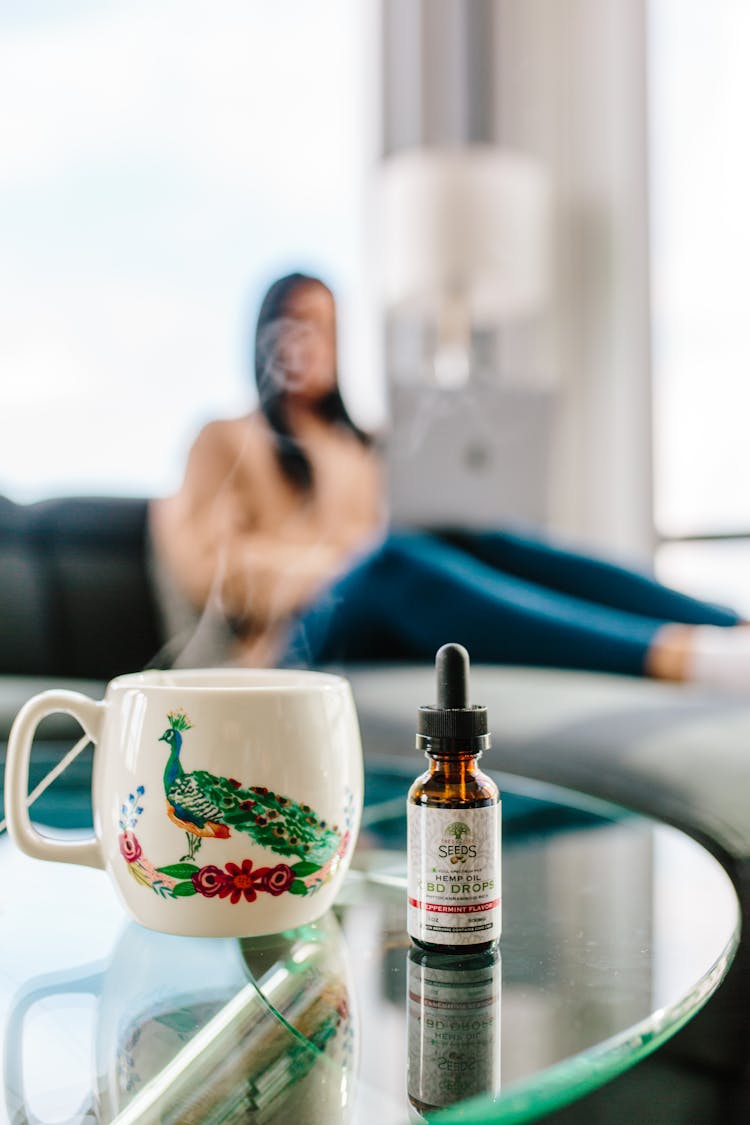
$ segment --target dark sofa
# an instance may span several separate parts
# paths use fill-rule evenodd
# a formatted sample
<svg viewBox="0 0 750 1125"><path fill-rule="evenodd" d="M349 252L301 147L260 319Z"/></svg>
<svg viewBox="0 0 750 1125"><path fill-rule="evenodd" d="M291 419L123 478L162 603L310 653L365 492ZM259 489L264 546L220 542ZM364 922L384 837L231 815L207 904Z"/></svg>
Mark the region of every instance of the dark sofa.
<svg viewBox="0 0 750 1125"><path fill-rule="evenodd" d="M496 744L490 763L500 769L576 788L656 816L692 834L721 860L735 883L746 921L750 912L750 700L731 702L690 690L623 678L539 670L486 668L475 669L475 698L490 707ZM163 642L146 563L146 502L141 500L84 498L50 501L25 507L0 499L0 746L2 754L10 723L24 699L60 680L97 695L111 676L158 662ZM651 1059L549 1121L613 1124L638 1118L640 1125L750 1121L750 977L747 942L743 942L729 978L704 1011ZM420 768L413 747L414 707L432 697L432 672L428 667L367 667L347 667L357 700L366 755L410 756ZM63 716L46 720L35 756L35 781L69 744L73 730ZM90 758L82 757L58 784L70 790L66 824L86 823L90 810L80 799L81 780L90 768Z"/></svg>
<svg viewBox="0 0 750 1125"><path fill-rule="evenodd" d="M0 497L0 674L41 676L110 678L121 672L143 667L159 650L157 615L146 572L146 502L141 500L84 498L55 500L24 506Z"/></svg>

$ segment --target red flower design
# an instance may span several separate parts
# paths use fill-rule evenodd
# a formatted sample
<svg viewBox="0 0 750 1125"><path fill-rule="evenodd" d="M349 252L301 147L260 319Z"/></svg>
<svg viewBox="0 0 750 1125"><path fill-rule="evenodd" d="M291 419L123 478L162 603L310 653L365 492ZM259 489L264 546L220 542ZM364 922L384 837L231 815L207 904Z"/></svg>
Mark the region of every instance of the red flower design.
<svg viewBox="0 0 750 1125"><path fill-rule="evenodd" d="M119 837L119 844L121 853L124 859L129 863L135 862L142 855L142 848L136 836L132 831L126 830L121 833Z"/></svg>
<svg viewBox="0 0 750 1125"><path fill-rule="evenodd" d="M255 901L258 889L263 889L261 884L268 868L253 870L253 865L251 859L244 859L240 868L236 863L229 862L225 865L226 877L219 891L220 898L231 897L231 904L238 904L243 894L247 902Z"/></svg>
<svg viewBox="0 0 750 1125"><path fill-rule="evenodd" d="M192 876L192 882L196 892L205 897L229 898L232 904L238 904L244 895L245 901L254 902L260 892L266 892L276 897L288 890L296 876L287 864L278 864L272 868L268 867L253 868L253 861L245 858L240 865L229 861L223 870L215 865L206 865Z"/></svg>
<svg viewBox="0 0 750 1125"><path fill-rule="evenodd" d="M294 874L289 866L283 863L275 866L271 869L265 869L264 875L261 887L264 890L275 896L280 895L288 890L295 878Z"/></svg>
<svg viewBox="0 0 750 1125"><path fill-rule="evenodd" d="M205 897L213 897L220 893L227 881L227 875L218 867L214 865L207 865L202 868L192 876L192 881L196 891Z"/></svg>

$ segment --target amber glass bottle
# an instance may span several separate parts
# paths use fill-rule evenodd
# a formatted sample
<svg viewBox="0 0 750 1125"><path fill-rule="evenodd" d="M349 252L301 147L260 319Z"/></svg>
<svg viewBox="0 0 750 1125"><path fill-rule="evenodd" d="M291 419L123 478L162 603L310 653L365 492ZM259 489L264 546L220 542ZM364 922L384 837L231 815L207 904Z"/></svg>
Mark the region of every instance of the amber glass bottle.
<svg viewBox="0 0 750 1125"><path fill-rule="evenodd" d="M410 787L407 809L408 839L408 933L423 949L453 953L489 950L501 933L500 888L500 819L498 787L479 768L478 759L490 743L486 708L469 704L469 657L462 645L443 645L436 656L437 705L421 707L418 714L417 748L425 751L430 767Z"/></svg>

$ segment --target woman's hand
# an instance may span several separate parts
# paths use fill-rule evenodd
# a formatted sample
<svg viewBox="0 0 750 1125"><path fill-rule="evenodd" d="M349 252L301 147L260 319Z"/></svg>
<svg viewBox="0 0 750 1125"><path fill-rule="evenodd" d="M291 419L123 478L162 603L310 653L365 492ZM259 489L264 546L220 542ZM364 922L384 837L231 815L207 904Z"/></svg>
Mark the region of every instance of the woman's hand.
<svg viewBox="0 0 750 1125"><path fill-rule="evenodd" d="M343 565L345 556L340 547L326 542L280 540L276 537L249 532L228 541L218 554L215 594L224 615L239 627L240 632L253 631L287 618L313 601L318 592L334 578Z"/></svg>

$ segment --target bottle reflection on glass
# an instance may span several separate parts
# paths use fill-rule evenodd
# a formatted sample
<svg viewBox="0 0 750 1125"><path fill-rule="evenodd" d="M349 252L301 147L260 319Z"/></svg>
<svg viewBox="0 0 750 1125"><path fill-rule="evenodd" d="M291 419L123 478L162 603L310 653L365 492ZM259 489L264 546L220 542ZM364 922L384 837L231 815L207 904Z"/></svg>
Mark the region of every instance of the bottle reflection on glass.
<svg viewBox="0 0 750 1125"><path fill-rule="evenodd" d="M408 1040L407 1091L412 1106L422 1114L480 1094L496 1094L500 1088L501 957L497 949L471 955L436 953L413 947L407 955L407 1004Z"/></svg>

